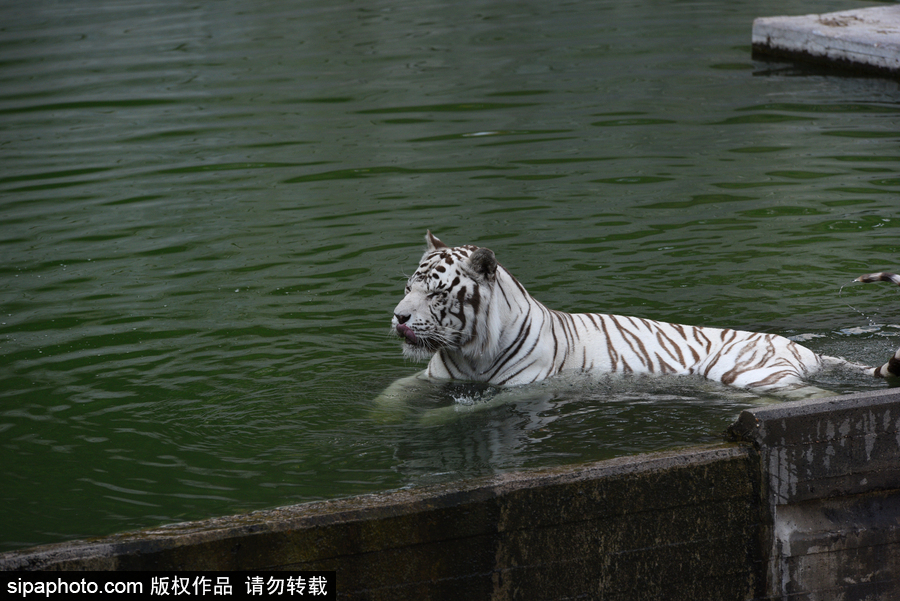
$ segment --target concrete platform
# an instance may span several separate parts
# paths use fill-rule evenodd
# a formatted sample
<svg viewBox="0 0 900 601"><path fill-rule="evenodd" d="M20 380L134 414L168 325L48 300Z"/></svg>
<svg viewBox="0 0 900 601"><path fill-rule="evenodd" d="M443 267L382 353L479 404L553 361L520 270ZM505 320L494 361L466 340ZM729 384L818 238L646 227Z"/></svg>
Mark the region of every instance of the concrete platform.
<svg viewBox="0 0 900 601"><path fill-rule="evenodd" d="M753 23L752 40L754 54L765 55L808 61L861 71L900 76L900 4L822 14L789 17L785 16L757 18Z"/></svg>

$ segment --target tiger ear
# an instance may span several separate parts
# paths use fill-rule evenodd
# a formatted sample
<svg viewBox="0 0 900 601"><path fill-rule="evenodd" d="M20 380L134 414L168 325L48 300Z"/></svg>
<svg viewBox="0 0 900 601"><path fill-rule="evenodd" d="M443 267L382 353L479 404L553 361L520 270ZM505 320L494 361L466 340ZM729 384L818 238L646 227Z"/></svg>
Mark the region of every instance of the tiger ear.
<svg viewBox="0 0 900 601"><path fill-rule="evenodd" d="M428 247L428 252L443 248L450 248L431 233L429 229L428 231L427 229L426 240Z"/></svg>
<svg viewBox="0 0 900 601"><path fill-rule="evenodd" d="M494 254L490 249L484 248L478 248L473 252L469 258L468 263L469 268L478 275L489 281L493 281L495 279L498 263Z"/></svg>

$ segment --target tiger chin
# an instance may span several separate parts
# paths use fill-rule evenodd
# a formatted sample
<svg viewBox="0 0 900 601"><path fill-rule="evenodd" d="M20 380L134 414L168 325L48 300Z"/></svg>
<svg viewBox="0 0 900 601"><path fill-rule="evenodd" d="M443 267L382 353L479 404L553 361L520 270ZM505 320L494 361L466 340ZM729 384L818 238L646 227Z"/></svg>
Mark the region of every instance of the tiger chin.
<svg viewBox="0 0 900 601"><path fill-rule="evenodd" d="M596 374L694 375L752 391L783 394L806 387L805 378L829 366L843 366L881 378L900 376L900 349L882 366L870 367L818 354L782 336L729 329L681 325L633 317L603 314L571 314L549 309L535 299L498 261L491 250L471 245L449 247L428 231L426 237L427 248L415 273L408 279L404 297L393 311L392 332L402 340L404 356L414 360L430 359L424 372L396 381L380 398L396 398L431 381L469 381L504 387L538 382L557 375L569 373ZM899 275L884 272L862 275L857 282L888 281L900 285Z"/></svg>

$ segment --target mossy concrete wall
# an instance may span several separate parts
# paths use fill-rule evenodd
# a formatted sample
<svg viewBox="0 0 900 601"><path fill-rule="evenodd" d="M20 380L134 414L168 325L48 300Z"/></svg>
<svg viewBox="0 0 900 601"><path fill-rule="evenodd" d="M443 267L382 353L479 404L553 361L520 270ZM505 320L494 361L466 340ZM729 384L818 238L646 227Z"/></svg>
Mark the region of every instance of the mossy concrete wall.
<svg viewBox="0 0 900 601"><path fill-rule="evenodd" d="M172 526L89 541L53 545L2 555L0 567L7 569L236 570L336 570L339 596L348 599L557 599L579 597L613 599L750 599L758 588L761 558L757 535L760 513L757 460L750 448L732 446L619 459L579 467L503 475L458 486L432 488L303 505Z"/></svg>
<svg viewBox="0 0 900 601"><path fill-rule="evenodd" d="M0 554L0 570L336 570L338 597L346 599L847 599L900 599L900 391L883 392L785 404L744 412L730 430L737 443L619 459L580 466L507 474L458 484L301 505Z"/></svg>

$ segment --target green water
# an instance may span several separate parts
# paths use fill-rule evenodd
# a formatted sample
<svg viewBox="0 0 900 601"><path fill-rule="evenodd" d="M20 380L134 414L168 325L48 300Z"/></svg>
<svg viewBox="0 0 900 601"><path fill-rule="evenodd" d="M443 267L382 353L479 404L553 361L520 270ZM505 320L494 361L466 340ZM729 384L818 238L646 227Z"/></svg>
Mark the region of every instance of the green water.
<svg viewBox="0 0 900 601"><path fill-rule="evenodd" d="M849 77L750 57L750 26L756 16L846 9L846 2L697 1L454 3L412 2L173 2L36 0L0 3L0 500L1 550L307 501L710 442L753 400L687 381L606 383L423 425L413 416L394 424L378 424L370 415L371 399L393 379L415 372L388 333L391 313L421 253L426 227L452 244L486 245L536 296L553 308L630 314L679 322L766 330L804 338L816 350L874 363L884 360L900 342L897 289L846 285L869 270L900 269L900 85L894 80ZM840 392L883 387L884 383L829 375L819 384Z"/></svg>

